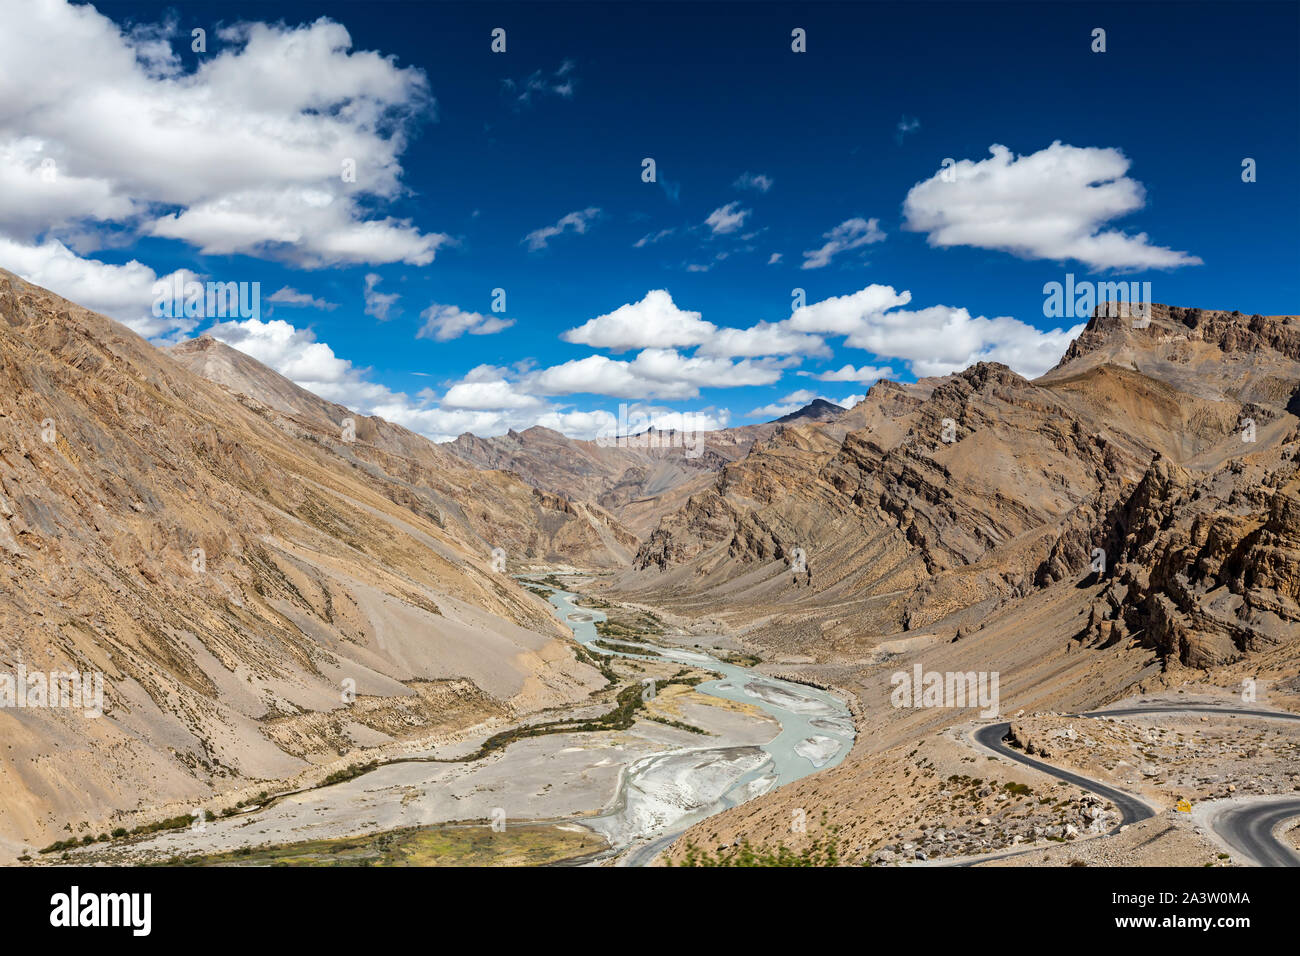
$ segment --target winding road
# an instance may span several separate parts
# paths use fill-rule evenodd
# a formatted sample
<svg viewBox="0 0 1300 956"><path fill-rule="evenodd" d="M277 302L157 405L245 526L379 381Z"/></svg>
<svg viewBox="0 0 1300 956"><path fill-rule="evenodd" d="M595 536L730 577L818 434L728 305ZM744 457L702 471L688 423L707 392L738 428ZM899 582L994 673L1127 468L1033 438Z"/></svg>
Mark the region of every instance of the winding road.
<svg viewBox="0 0 1300 956"><path fill-rule="evenodd" d="M1300 797L1281 796L1269 799L1244 801L1218 801L1205 820L1221 841L1242 856L1262 866L1300 866L1300 855L1280 840L1274 832L1287 820L1300 815ZM988 750L1110 800L1121 814L1120 826L1138 822L1156 815L1158 810L1139 798L1099 782L1030 757L1003 743L1010 730L1009 721L978 728L972 735L978 744ZM1185 714L1207 714L1300 721L1299 714L1252 709L1205 706L1150 705L1089 712L1070 716L1096 718L1176 713Z"/></svg>

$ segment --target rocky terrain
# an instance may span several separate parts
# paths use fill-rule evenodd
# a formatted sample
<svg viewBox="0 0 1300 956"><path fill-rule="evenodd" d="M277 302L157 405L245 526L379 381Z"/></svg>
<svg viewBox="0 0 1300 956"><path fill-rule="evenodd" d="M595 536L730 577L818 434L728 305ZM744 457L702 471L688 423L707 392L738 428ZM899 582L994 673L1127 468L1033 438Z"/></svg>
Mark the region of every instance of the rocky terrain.
<svg viewBox="0 0 1300 956"><path fill-rule="evenodd" d="M606 510L639 536L650 533L662 515L679 507L691 493L709 486L720 468L747 455L755 442L772 434L785 422L834 420L843 409L820 400L774 422L727 429L686 433L649 427L632 434L591 441L574 439L540 426L485 439L468 433L439 447L475 468L509 470L533 486ZM626 557L636 553L636 545Z"/></svg>
<svg viewBox="0 0 1300 956"><path fill-rule="evenodd" d="M363 416L313 395L255 360L207 335L172 346L167 354L187 368L230 391L241 402L295 437L309 439L341 456L350 466L363 467L383 479L381 484L398 503L425 513L444 526L455 524L462 537L488 553L502 547L510 562L548 565L573 563L591 567L624 566L638 546L638 539L600 506L543 490L506 471L470 466L437 444L377 416ZM352 422L352 433L346 441L342 437L345 423Z"/></svg>
<svg viewBox="0 0 1300 956"><path fill-rule="evenodd" d="M1300 729L1286 722L1239 717L1224 719L1195 713L1158 718L1034 716L1011 723L1012 744L1059 766L1079 770L1090 778L1112 783L1164 806L1173 806L1179 798L1193 801L1300 791Z"/></svg>
<svg viewBox="0 0 1300 956"><path fill-rule="evenodd" d="M900 672L994 673L1021 746L1166 800L1141 765L1159 755L1162 783L1198 797L1293 787L1294 742L1216 726L1190 745L1175 732L1050 716L1096 708L1136 690L1162 691L1198 682L1236 695L1248 684L1274 707L1300 709L1300 319L1153 306L1149 322L1100 310L1054 369L1032 382L993 362L910 384L879 382L849 411L821 402L776 422L690 436L650 431L624 445L576 441L542 428L436 445L402 428L322 400L239 352L205 336L162 351L108 320L0 271L0 368L8 381L0 407L0 671L102 671L106 714L0 709L0 849L12 850L131 815L292 780L305 785L359 753L458 738L588 700L606 678L579 658L547 607L493 562L503 552L510 568L566 565L592 570L591 592L670 621L675 633L742 653L770 675L829 688L852 703L858 741L844 763L697 824L673 849L806 840L788 827L792 809L837 828L851 863L925 863L1041 847L1043 864L1069 863L1060 847L1109 829L1115 809L1070 787L970 748L970 706L899 706L891 693ZM1210 845L1178 819L1133 827L1197 863Z"/></svg>
<svg viewBox="0 0 1300 956"><path fill-rule="evenodd" d="M882 381L860 405L831 423L788 426L756 444L650 533L615 590L630 597L665 591L680 610L732 608L737 626L767 620L758 641L814 655L852 631L881 637L924 629L969 630L998 608L1042 590L1066 584L1084 600L1090 618L1077 637L1084 646L1114 646L1134 636L1164 657L1192 667L1222 662L1294 639L1300 619L1300 547L1295 453L1300 444L1296 413L1300 381L1300 320L1156 307L1149 325L1137 329L1129 317L1096 316L1059 366L1032 383L1003 366L981 363L956 375L904 385Z"/></svg>
<svg viewBox="0 0 1300 956"><path fill-rule="evenodd" d="M259 366L260 387L240 396L194 373L248 361L202 339L168 355L111 321L0 270L0 672L102 672L103 717L68 708L0 709L0 849L38 845L70 824L294 775L359 748L585 699L605 678L579 659L546 605L489 564L493 546L541 560L618 546L618 526L503 474L448 468L434 446L376 419L358 419L353 441L338 431L343 410L319 401Z"/></svg>
<svg viewBox="0 0 1300 956"><path fill-rule="evenodd" d="M858 700L859 742L845 765L709 822L723 832L732 813L739 831L772 800L825 809L842 825L859 818L843 809L870 775L874 755L939 731L971 713L958 708L895 709L889 675L919 663L929 672L998 672L1004 713L1087 709L1120 698L1134 688L1158 689L1206 678L1222 688L1257 678L1283 707L1295 707L1294 684L1300 671L1300 483L1295 458L1300 446L1300 319L1156 306L1148 323L1099 311L1057 367L1032 383L999 365L982 363L955 375L906 385L879 383L861 404L830 424L787 427L721 470L715 482L665 517L609 591L636 601L660 595L657 605L687 617L705 614L767 660L773 673L839 688Z"/></svg>

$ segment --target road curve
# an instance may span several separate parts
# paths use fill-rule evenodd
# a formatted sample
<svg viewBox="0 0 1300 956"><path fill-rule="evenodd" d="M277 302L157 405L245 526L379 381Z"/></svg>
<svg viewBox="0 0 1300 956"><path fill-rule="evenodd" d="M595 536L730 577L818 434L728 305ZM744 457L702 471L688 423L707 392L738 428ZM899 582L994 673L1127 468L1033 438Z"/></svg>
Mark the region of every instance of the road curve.
<svg viewBox="0 0 1300 956"><path fill-rule="evenodd" d="M1210 819L1209 824L1221 840L1241 855L1263 866L1300 866L1300 855L1278 839L1273 831L1286 820L1300 815L1300 798L1282 797L1274 801L1244 803L1221 810ZM977 743L989 750L1110 800L1121 813L1121 825L1131 824L1154 816L1157 810L1136 797L1093 780L1035 759L1007 746L1003 741L1010 728L1008 721L979 728L973 735ZM1174 713L1196 713L1290 720L1300 720L1299 714L1240 708L1222 708L1210 706L1150 705L1084 713L1078 716L1093 718L1132 716Z"/></svg>
<svg viewBox="0 0 1300 956"><path fill-rule="evenodd" d="M1108 799L1121 813L1120 825L1131 824L1154 816L1157 811L1145 802L1131 795L1082 776L1035 759L1009 747L1003 741L1010 728L1010 723L1004 722L980 728L974 734L975 740L984 748Z"/></svg>
<svg viewBox="0 0 1300 956"><path fill-rule="evenodd" d="M1300 866L1300 855L1276 838L1273 831L1286 820L1300 815L1300 797L1285 797L1278 800L1228 806L1217 811L1210 819L1210 825L1222 840L1261 866Z"/></svg>

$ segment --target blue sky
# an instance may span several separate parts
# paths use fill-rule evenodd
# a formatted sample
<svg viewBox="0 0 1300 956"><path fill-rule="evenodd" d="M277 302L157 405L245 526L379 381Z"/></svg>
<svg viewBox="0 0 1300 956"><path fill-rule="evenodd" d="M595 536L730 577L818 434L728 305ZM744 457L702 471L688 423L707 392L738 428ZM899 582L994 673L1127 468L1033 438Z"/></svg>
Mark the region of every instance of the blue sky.
<svg viewBox="0 0 1300 956"><path fill-rule="evenodd" d="M707 425L765 420L816 395L839 401L862 395L876 378L942 374L987 357L1034 376L1054 364L1081 318L1044 316L1045 282L1149 281L1155 302L1275 314L1300 312L1300 63L1296 4L524 4L103 4L76 8L52 2L14 7L0 49L0 265L120 319L160 342L210 331L327 397L439 438L544 424L587 438L608 427L623 402L653 416L698 411ZM201 280L261 283L257 317L171 319L154 315L155 282L179 270ZM67 64L57 81L32 82L47 62ZM506 52L490 50L495 27L506 29ZM806 53L792 51L792 29L806 30ZM1242 182L1243 159L1256 161L1256 182ZM643 182L644 158L655 159L657 182ZM1105 53L1092 52L1094 28L1105 29ZM355 183L339 173L347 158L357 161ZM205 51L193 52L193 29L204 29Z"/></svg>

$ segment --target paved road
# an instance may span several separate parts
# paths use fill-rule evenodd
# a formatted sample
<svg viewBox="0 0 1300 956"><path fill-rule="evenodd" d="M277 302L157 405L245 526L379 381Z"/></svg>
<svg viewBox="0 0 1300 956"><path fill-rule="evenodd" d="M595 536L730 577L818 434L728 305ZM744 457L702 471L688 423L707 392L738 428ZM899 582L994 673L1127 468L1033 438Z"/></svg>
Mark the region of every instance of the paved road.
<svg viewBox="0 0 1300 956"><path fill-rule="evenodd" d="M1226 842L1262 866L1300 866L1300 855L1274 836L1273 829L1289 818L1300 816L1300 797L1287 797L1272 801L1224 807L1211 818L1211 824L1217 834Z"/></svg>
<svg viewBox="0 0 1300 956"><path fill-rule="evenodd" d="M1006 745L1002 739L1009 732L1010 724L1005 722L980 728L974 735L977 742L988 749L1109 800L1121 813L1120 825L1132 824L1154 816L1157 811L1145 802L1131 795L1082 776L1035 759Z"/></svg>
<svg viewBox="0 0 1300 956"><path fill-rule="evenodd" d="M1258 801L1224 808L1208 821L1216 834L1239 854L1264 866L1300 866L1300 856L1274 836L1273 830L1285 820L1300 815L1300 798L1282 797L1272 801ZM1093 780L1035 759L1009 747L1002 741L1009 731L1009 723L1004 722L980 728L974 733L975 741L989 750L1108 799L1121 813L1121 825L1131 824L1154 816L1157 810L1136 797ZM1266 710L1205 706L1148 705L1084 713L1080 716L1093 718L1176 713L1194 713L1290 720L1300 720L1300 715Z"/></svg>

